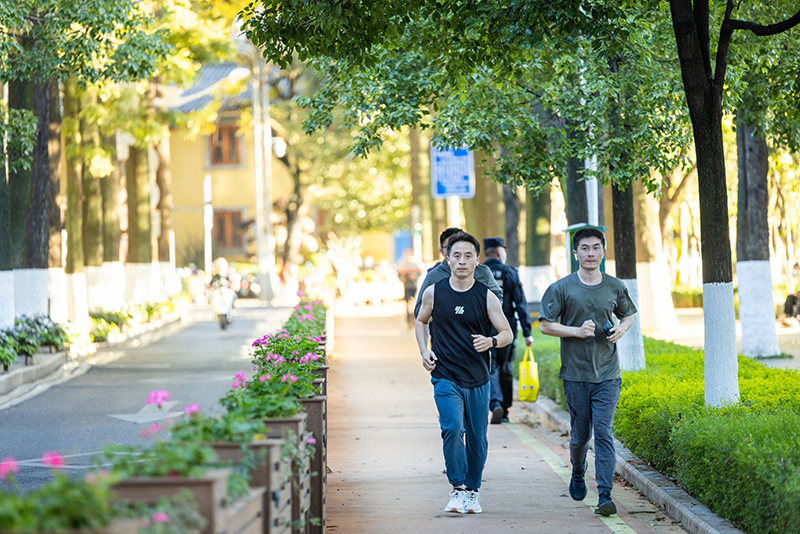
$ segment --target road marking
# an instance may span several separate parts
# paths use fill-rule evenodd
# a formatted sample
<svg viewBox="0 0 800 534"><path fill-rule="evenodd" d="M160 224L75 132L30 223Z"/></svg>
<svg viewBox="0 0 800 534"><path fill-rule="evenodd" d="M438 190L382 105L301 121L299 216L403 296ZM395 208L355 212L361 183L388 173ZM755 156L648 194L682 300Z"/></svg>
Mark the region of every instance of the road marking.
<svg viewBox="0 0 800 534"><path fill-rule="evenodd" d="M560 458L551 450L546 446L537 440L522 428L520 423L507 423L506 424L522 442L532 448L549 466L566 484L569 484L572 472L570 467L564 465ZM608 516L608 517L597 515L615 534L636 534L634 530L628 525L618 516ZM588 503L592 501L596 502L598 497L595 492L589 491L586 499L582 502L593 511L594 507Z"/></svg>

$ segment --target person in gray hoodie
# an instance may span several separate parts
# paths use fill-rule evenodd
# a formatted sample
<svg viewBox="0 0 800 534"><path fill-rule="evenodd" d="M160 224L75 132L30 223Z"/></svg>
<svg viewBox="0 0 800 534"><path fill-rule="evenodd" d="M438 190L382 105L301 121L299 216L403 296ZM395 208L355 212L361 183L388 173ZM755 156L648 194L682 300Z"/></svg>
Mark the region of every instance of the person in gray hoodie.
<svg viewBox="0 0 800 534"><path fill-rule="evenodd" d="M425 278L419 290L418 295L422 295L428 286L432 285L440 280L451 277L451 271L447 261L445 251L450 237L457 233L463 232L463 229L451 227L444 230L440 235L440 253L445 259L428 270ZM496 295L502 304L503 300L503 293L496 281L491 270L486 266L482 264L478 264L474 272L474 278L488 287L490 291ZM414 317L418 316L422 303L420 297L415 302Z"/></svg>

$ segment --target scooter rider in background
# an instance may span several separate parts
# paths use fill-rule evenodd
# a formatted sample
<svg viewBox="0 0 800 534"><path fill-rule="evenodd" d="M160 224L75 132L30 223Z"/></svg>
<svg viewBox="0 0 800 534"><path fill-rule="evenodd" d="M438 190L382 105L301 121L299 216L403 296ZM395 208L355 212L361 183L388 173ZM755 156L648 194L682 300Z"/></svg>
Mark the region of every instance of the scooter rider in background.
<svg viewBox="0 0 800 534"><path fill-rule="evenodd" d="M236 294L230 287L230 281L228 278L228 261L221 257L213 261L214 266L209 286L210 296L209 300L211 304L214 315L223 330L232 322L233 301L236 299Z"/></svg>

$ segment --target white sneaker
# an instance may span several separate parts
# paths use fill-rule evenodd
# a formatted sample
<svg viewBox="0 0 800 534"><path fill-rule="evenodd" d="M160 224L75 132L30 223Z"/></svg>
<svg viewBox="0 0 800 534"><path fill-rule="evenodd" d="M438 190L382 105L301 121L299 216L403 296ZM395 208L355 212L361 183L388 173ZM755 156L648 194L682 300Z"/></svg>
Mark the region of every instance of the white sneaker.
<svg viewBox="0 0 800 534"><path fill-rule="evenodd" d="M482 513L482 510L480 502L480 496L478 490L467 490L465 493L467 494L462 513L469 514L477 514Z"/></svg>
<svg viewBox="0 0 800 534"><path fill-rule="evenodd" d="M464 513L464 506L467 499L467 491L453 488L450 493L450 500L445 508L445 512Z"/></svg>

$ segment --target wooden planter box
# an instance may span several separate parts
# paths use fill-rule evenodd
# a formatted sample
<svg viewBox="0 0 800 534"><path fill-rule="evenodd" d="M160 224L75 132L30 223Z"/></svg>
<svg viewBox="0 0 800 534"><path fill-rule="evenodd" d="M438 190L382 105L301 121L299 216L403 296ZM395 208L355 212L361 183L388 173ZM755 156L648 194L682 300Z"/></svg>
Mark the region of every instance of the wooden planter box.
<svg viewBox="0 0 800 534"><path fill-rule="evenodd" d="M250 530L241 533L229 527L229 525L237 525L241 528L250 529L256 522L259 534L264 530L261 523L263 496L263 492L256 491L245 498L229 505L226 503L227 481L230 474L230 469L209 469L203 477L192 478L186 477L137 477L121 481L113 485L112 490L118 499L155 504L161 496L172 496L186 488L192 492L199 508L199 512L207 521L206 527L202 530L202 534L250 534Z"/></svg>
<svg viewBox="0 0 800 534"><path fill-rule="evenodd" d="M292 510L291 519L294 524L303 523L303 527L292 527L292 534L303 534L307 533L310 502L310 460L306 458L305 465L300 466L293 462L291 467L292 477ZM293 416L281 419L264 419L267 427L267 437L275 439L288 439L292 433L299 447L307 440L306 425L308 417L307 413L301 412Z"/></svg>
<svg viewBox="0 0 800 534"><path fill-rule="evenodd" d="M292 494L291 485L291 465L281 457L281 450L284 440L279 439L252 441L249 445L260 461L251 474L251 487L264 487L263 502L263 534L287 534L290 530ZM221 461L230 461L237 463L242 461L242 453L241 444L232 442L216 442L211 444Z"/></svg>
<svg viewBox="0 0 800 534"><path fill-rule="evenodd" d="M262 487L251 488L250 494L233 503L225 509L225 534L262 534L265 532L263 506L266 489Z"/></svg>
<svg viewBox="0 0 800 534"><path fill-rule="evenodd" d="M265 419L264 421L267 427L267 433L265 437L275 439L288 439L291 431L294 435L294 439L301 439L305 431L307 418L307 414L303 413L297 413L296 415L285 418L275 419Z"/></svg>
<svg viewBox="0 0 800 534"><path fill-rule="evenodd" d="M318 376L318 379L314 380L314 384L317 385L317 380L321 380L321 384L322 388L320 394L327 396L327 374L329 367L326 365L321 365L310 372L314 375Z"/></svg>
<svg viewBox="0 0 800 534"><path fill-rule="evenodd" d="M320 518L320 525L310 525L309 532L314 534L325 533L326 507L327 463L327 396L319 396L306 399L299 399L308 415L308 431L314 438L316 442L316 453L310 460L310 518Z"/></svg>

